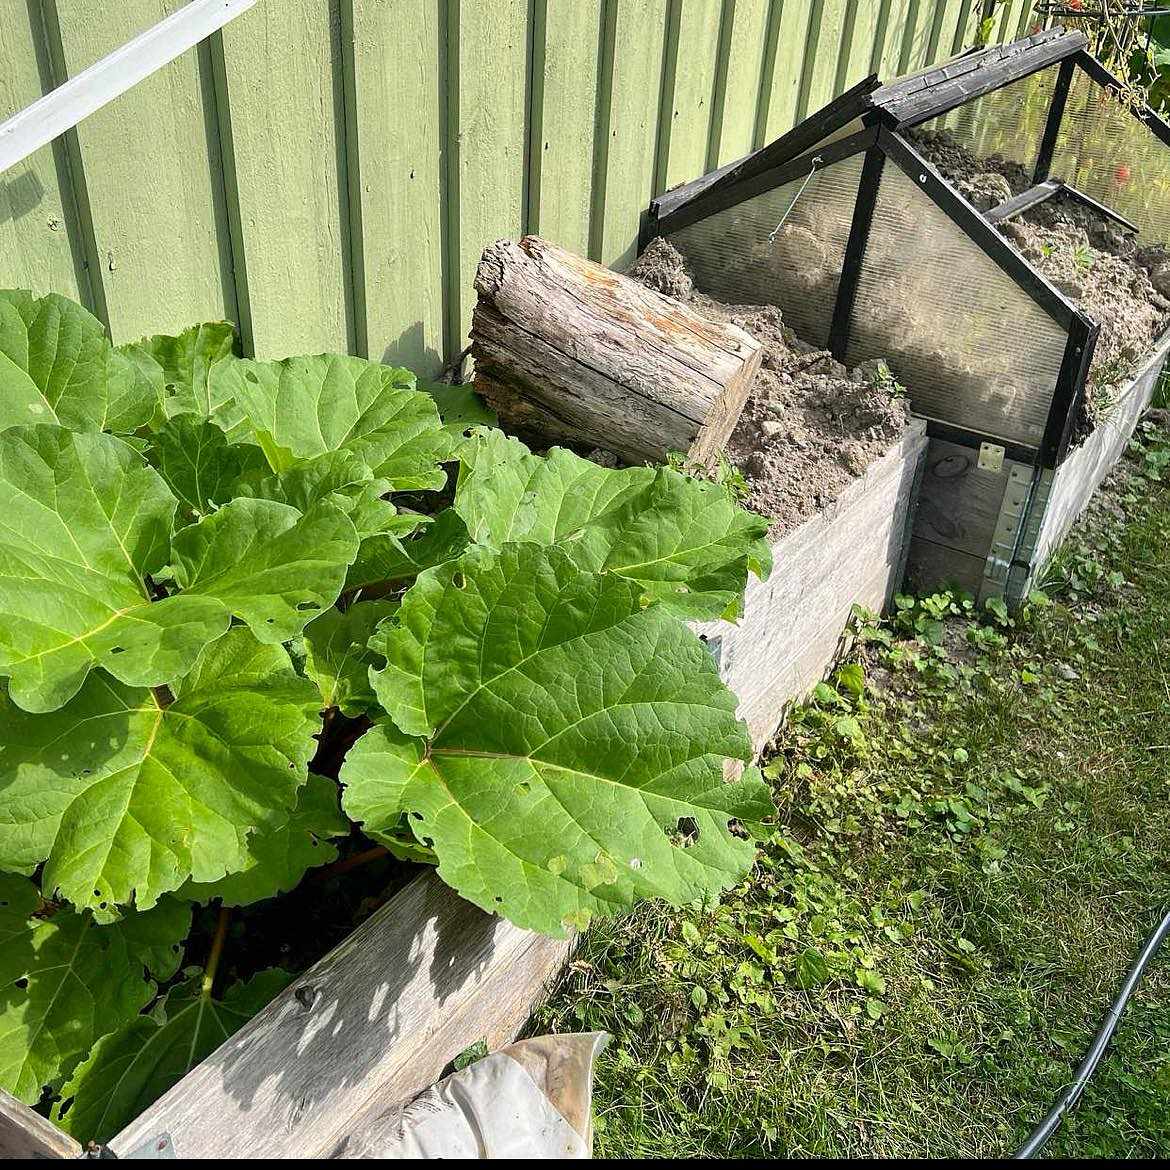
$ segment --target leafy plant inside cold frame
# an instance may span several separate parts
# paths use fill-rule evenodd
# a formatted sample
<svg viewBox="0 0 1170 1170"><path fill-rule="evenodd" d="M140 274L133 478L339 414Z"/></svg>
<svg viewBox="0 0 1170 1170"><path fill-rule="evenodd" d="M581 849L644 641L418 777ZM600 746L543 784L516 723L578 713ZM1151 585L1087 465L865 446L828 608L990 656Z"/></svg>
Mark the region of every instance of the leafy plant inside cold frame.
<svg viewBox="0 0 1170 1170"><path fill-rule="evenodd" d="M679 904L715 896L746 872L755 852L750 830L770 813L768 792L749 762L751 743L712 661L686 620L736 615L749 572L768 573L766 522L739 509L728 489L667 467L603 468L560 448L539 456L497 430L469 389L419 386L409 371L333 354L258 363L235 356L233 329L222 322L115 348L95 317L62 297L0 291L0 1085L85 1138L106 1139L236 1029L289 979L276 969L223 989L215 982L223 930L202 969L183 968L193 905L243 906L293 889L309 868L331 861L352 826L401 857L429 862L461 896L524 927L558 935L651 896Z"/></svg>

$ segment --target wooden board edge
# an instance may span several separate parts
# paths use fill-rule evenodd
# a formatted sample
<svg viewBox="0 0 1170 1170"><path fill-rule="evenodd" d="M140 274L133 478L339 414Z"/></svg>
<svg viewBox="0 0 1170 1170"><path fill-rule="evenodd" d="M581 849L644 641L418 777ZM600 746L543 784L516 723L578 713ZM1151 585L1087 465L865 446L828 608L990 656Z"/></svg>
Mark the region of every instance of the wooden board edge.
<svg viewBox="0 0 1170 1170"><path fill-rule="evenodd" d="M83 1148L79 1143L51 1122L0 1088L0 1160L23 1159L77 1159L83 1157Z"/></svg>
<svg viewBox="0 0 1170 1170"><path fill-rule="evenodd" d="M120 1157L161 1133L168 1134L177 1157L234 1157L245 1149L250 1157L327 1157L336 1152L364 1115L406 1101L441 1077L454 1057L481 1039L493 1050L515 1039L568 957L573 943L522 930L465 902L430 870L409 884L108 1143L111 1151Z"/></svg>

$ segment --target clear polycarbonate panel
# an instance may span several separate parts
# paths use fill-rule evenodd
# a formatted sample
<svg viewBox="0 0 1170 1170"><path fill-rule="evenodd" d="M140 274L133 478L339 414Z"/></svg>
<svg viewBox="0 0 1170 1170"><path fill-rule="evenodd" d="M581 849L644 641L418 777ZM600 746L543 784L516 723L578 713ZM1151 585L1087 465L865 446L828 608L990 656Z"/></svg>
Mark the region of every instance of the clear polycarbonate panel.
<svg viewBox="0 0 1170 1170"><path fill-rule="evenodd" d="M996 154L1006 161L1021 164L1020 180L1012 185L1019 191L1031 185L1057 77L1058 66L1053 66L974 99L959 108L924 123L910 131L911 137L925 131L944 131L979 160Z"/></svg>
<svg viewBox="0 0 1170 1170"><path fill-rule="evenodd" d="M1124 215L1138 226L1140 244L1170 243L1170 148L1134 116L1122 102L1079 69L1075 72L1051 169L1051 177L1061 179Z"/></svg>
<svg viewBox="0 0 1170 1170"><path fill-rule="evenodd" d="M672 234L669 238L691 267L698 290L728 304L773 304L780 308L787 323L808 343L826 347L861 172L862 156L857 155L815 170L783 186L772 188L739 204L713 214Z"/></svg>
<svg viewBox="0 0 1170 1170"><path fill-rule="evenodd" d="M1068 335L1022 288L977 246L891 159L884 164L872 225L862 265L847 358L850 365L871 358L886 358L897 380L906 387L915 413L1006 440L1037 447L1042 439Z"/></svg>

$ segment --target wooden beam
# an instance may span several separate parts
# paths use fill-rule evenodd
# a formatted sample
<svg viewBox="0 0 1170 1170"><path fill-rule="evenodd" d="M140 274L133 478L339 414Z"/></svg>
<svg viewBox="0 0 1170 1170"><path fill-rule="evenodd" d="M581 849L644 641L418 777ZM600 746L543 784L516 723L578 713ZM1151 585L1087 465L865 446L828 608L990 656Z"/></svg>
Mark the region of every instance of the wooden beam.
<svg viewBox="0 0 1170 1170"><path fill-rule="evenodd" d="M0 173L6 171L213 33L254 5L258 0L191 0L187 4L0 124Z"/></svg>
<svg viewBox="0 0 1170 1170"><path fill-rule="evenodd" d="M350 1129L354 1118L377 1101L388 1106L407 1100L437 1080L454 1057L480 1039L494 1050L515 1038L568 956L572 944L522 930L463 901L430 870L413 881L108 1144L121 1157L161 1133L169 1134L176 1157L327 1158Z"/></svg>
<svg viewBox="0 0 1170 1170"><path fill-rule="evenodd" d="M0 1088L0 1159L78 1159L83 1153L81 1145L46 1119Z"/></svg>

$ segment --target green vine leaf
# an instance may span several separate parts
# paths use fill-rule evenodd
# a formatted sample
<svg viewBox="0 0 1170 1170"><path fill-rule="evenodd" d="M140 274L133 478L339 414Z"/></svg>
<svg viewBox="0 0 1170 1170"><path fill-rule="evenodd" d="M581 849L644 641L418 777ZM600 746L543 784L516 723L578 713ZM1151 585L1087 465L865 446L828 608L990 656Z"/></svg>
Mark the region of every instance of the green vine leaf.
<svg viewBox="0 0 1170 1170"><path fill-rule="evenodd" d="M369 676L370 665L381 665L381 658L366 646L379 623L397 612L398 602L390 600L357 601L344 611L331 609L309 623L304 629L305 673L319 687L322 709L337 708L346 716L355 716L366 712L378 704Z"/></svg>
<svg viewBox="0 0 1170 1170"><path fill-rule="evenodd" d="M281 643L297 636L308 621L335 602L344 583L347 568L358 552L358 537L351 521L337 505L327 499L302 515L297 509L277 502L240 497L175 535L172 545L172 569L181 597L215 598L227 610L247 623L261 643Z"/></svg>
<svg viewBox="0 0 1170 1170"><path fill-rule="evenodd" d="M272 897L296 887L309 869L326 864L336 859L338 852L329 839L344 836L349 832L349 823L340 813L338 788L334 780L310 773L307 784L299 791L297 805L285 824L274 830L253 834L248 843L248 861L241 870L211 883L187 882L177 896L203 903L218 899L225 906L239 907Z"/></svg>
<svg viewBox="0 0 1170 1170"><path fill-rule="evenodd" d="M155 995L156 985L146 972L163 981L177 971L182 941L190 927L190 907L168 898L153 909L104 926L96 925L91 915L45 905L32 881L9 874L0 874L0 1086L27 1104L36 1103L45 1085L68 1073L100 1037L131 1021Z"/></svg>
<svg viewBox="0 0 1170 1170"><path fill-rule="evenodd" d="M246 415L275 472L285 472L298 461L312 459L331 451L347 451L363 460L375 478L387 480L394 491L442 488L446 478L436 463L444 444L439 416L431 398L415 389L415 376L406 370L334 354L264 363L242 360L219 363L212 372L211 384L217 398L234 400Z"/></svg>
<svg viewBox="0 0 1170 1170"><path fill-rule="evenodd" d="M4 698L0 703L5 736L0 755L0 868L29 874L44 861L43 886L107 921L132 900L144 910L189 879L209 883L250 863L249 833L275 830L287 821L316 745L313 736L320 724L315 686L295 672L283 647L259 644L245 627L237 627L202 651L191 672L174 685L174 702L164 706L152 691L128 687L98 672L65 707L50 714L30 715Z"/></svg>
<svg viewBox="0 0 1170 1170"><path fill-rule="evenodd" d="M553 448L546 457L532 456L522 444L497 432L475 432L476 450L467 456L454 504L475 542L498 548L511 541L561 545L583 570L615 574L641 583L647 596L686 620L736 616L749 571L766 578L772 567L765 520L740 508L725 487L665 468L606 469L561 448Z"/></svg>
<svg viewBox="0 0 1170 1170"><path fill-rule="evenodd" d="M753 843L731 832L731 819L757 825L771 810L768 792L756 773L730 784L723 779L726 759L750 760L750 739L735 715L736 702L699 639L659 607L642 608L640 585L615 576L583 573L560 548L508 544L499 553L476 547L457 560L423 573L405 596L396 619L380 627L370 645L388 659L386 668L371 673L378 697L398 728L384 721L360 739L343 765L344 808L375 837L407 814L414 836L438 855L440 876L470 901L526 927L557 935L597 913L615 914L639 897L661 897L678 904L719 893L745 873L755 856Z"/></svg>
<svg viewBox="0 0 1170 1170"><path fill-rule="evenodd" d="M221 602L209 597L173 597L153 602L145 580L165 563L175 502L159 475L119 438L94 433L76 434L59 426L14 427L0 435L0 490L6 502L0 521L0 674L9 675L12 699L29 711L53 710L75 695L93 666L101 665L122 682L142 686L160 685L187 671L202 647L225 632L231 615Z"/></svg>
<svg viewBox="0 0 1170 1170"><path fill-rule="evenodd" d="M54 1109L53 1119L67 1131L82 1140L104 1142L116 1134L236 1032L274 998L292 980L292 974L275 967L229 987L221 1000L204 990L198 975L171 990L157 1011L139 1017L101 1040L62 1090L62 1100Z"/></svg>

